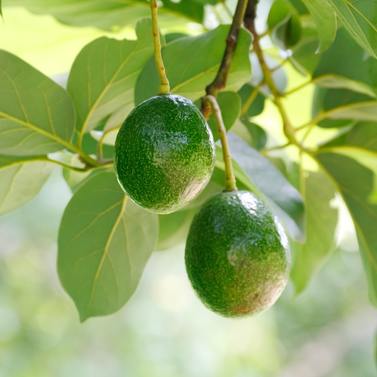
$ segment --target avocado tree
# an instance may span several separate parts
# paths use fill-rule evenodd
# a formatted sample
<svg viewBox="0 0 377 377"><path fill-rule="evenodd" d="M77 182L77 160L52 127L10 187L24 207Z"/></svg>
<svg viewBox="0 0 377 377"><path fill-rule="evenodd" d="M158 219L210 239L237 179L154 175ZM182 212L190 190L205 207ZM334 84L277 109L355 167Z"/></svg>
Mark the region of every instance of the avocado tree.
<svg viewBox="0 0 377 377"><path fill-rule="evenodd" d="M48 13L61 22L76 26L93 26L106 30L129 26L134 28L137 38L120 40L102 37L86 45L74 60L65 89L16 56L4 50L0 51L0 214L6 213L28 202L39 192L54 168L60 168L73 194L62 218L58 240L58 272L62 285L74 301L81 319L113 313L124 306L135 290L151 253L185 242L192 224L186 250L186 266L194 287L207 306L223 314L238 315L266 308L277 299L287 280L289 259L284 232L288 237L291 251L290 278L297 292L303 291L315 272L335 247L340 205L347 208L353 222L368 282L371 302L377 304L377 32L377 3L367 0L277 0L273 1L241 0L235 3L218 0L160 1L161 26L170 17L179 17L182 23L195 23L200 33L159 33L156 2L139 0L116 1L12 0L4 5L25 7L35 13ZM302 120L299 109L286 104L303 94L313 110L310 119ZM274 129L258 122L271 107L275 108L280 120ZM293 87L287 85L287 72L301 76L301 84Z"/></svg>

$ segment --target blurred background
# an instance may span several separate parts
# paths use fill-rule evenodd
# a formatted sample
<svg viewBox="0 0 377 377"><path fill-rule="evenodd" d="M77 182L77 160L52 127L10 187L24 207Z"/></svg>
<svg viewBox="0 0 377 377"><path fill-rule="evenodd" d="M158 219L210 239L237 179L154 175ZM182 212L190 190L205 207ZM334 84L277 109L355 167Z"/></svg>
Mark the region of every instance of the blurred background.
<svg viewBox="0 0 377 377"><path fill-rule="evenodd" d="M186 276L183 257L184 245L179 245L173 250L154 253L147 266L140 285L130 302L117 314L105 318L91 319L81 325L73 303L60 286L56 271L56 241L60 218L71 194L58 168L37 198L26 206L8 215L0 217L0 377L11 377L117 377L121 376L146 377L334 377L370 377L376 375L373 351L373 344L377 322L376 312L368 302L366 283L356 242L345 213L339 229L339 246L306 290L297 298L290 286L274 308L257 316L234 320L222 318L206 309L195 295ZM37 16L17 8L5 8L5 18L0 21L0 47L16 54L48 75L61 80L69 69L75 56L85 44L104 33L93 28L75 28L61 25L48 16ZM299 117L306 118L310 110L304 94L292 99L291 110L300 109ZM267 108L259 122L271 127L278 127L273 109ZM133 29L126 29L112 34L117 37L133 37ZM292 71L287 78L290 84L301 79ZM195 26L189 27L189 33L196 33Z"/></svg>

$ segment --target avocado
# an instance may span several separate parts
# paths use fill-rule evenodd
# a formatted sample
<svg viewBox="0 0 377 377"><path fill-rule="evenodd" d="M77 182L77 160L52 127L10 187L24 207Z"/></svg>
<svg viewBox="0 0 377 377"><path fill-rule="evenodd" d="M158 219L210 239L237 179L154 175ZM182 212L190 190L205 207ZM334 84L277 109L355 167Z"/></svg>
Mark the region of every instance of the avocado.
<svg viewBox="0 0 377 377"><path fill-rule="evenodd" d="M185 251L186 270L193 287L204 304L214 311L224 316L230 317L246 315L261 311L271 306L280 296L287 283L289 266L289 257L288 242L282 228L266 206L249 191L232 191L219 193L207 201L199 212L194 218L190 228Z"/></svg>
<svg viewBox="0 0 377 377"><path fill-rule="evenodd" d="M115 167L119 183L132 200L141 206L149 210L160 214L173 212L183 207L197 196L204 189L210 178L215 164L215 148L212 134L203 116L190 100L181 96L169 94L155 96L139 104L130 114L121 127L116 139L115 150Z"/></svg>

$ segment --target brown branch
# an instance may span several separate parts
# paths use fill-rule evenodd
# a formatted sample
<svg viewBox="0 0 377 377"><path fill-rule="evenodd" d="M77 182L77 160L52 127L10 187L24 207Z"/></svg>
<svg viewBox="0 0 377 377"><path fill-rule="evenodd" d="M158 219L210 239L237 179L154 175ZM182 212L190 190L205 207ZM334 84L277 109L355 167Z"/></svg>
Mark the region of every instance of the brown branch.
<svg viewBox="0 0 377 377"><path fill-rule="evenodd" d="M226 46L222 60L219 69L215 78L206 88L206 94L209 95L216 96L221 89L225 88L232 60L238 41L239 33L242 26L243 19L245 14L247 4L247 0L239 0L236 8L232 23L226 41ZM205 116L207 115L207 118L210 114L210 106L204 104L202 110Z"/></svg>

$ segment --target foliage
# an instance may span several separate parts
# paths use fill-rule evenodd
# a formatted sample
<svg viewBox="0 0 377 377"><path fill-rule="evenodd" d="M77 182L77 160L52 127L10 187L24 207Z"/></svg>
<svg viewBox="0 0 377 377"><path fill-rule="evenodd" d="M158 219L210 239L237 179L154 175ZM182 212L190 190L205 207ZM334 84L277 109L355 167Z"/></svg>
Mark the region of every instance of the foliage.
<svg viewBox="0 0 377 377"><path fill-rule="evenodd" d="M338 217L333 198L338 196L346 205L354 223L373 301L377 302L377 241L375 227L377 216L377 157L376 152L377 128L377 29L377 4L368 0L323 0L309 1L277 0L272 3L265 30L252 36L248 30L242 29L231 66L227 88L219 94L219 101L230 136L238 186L251 190L261 197L285 226L295 252L291 277L297 291L302 291L311 279L313 273L335 246ZM54 166L62 165L76 176L74 194L64 214L59 236L59 274L64 287L75 301L82 319L111 313L119 309L133 293L149 256L156 247L158 233L156 216L145 212L124 197L117 184L112 166L114 137L124 118L134 106L158 91L156 70L154 65L147 3L143 1L12 0L4 1L6 18L6 6L22 5L37 13L48 13L65 23L76 26L91 26L112 30L126 25L135 28L135 40L99 38L83 48L72 66L66 90L11 53L0 50L0 213L6 212L22 205L37 194ZM179 35L166 39L163 55L173 92L198 102L206 87L214 78L223 54L228 25L212 25L206 30L205 8L214 15L226 13L217 1L174 2L165 0L162 9L162 23L178 19L183 23L196 22L200 31L199 35ZM203 198L221 190L224 164L218 156L215 172L207 190L181 213L160 217L160 248L165 248L178 232L182 235L173 241L178 243L186 236L187 224L203 202ZM313 118L301 125L298 114L287 112L286 102L308 86L316 89L313 96L306 99L312 104ZM270 102L276 105L280 115L284 136L278 143L276 135L256 118ZM285 90L275 82L277 69L282 72L296 70L302 77L303 85ZM267 35L274 47L257 52L255 47L262 46ZM270 58L283 55L288 57L272 66ZM250 55L255 66L255 75L251 72ZM65 175L72 185L72 174ZM258 71L262 80L255 82Z"/></svg>

